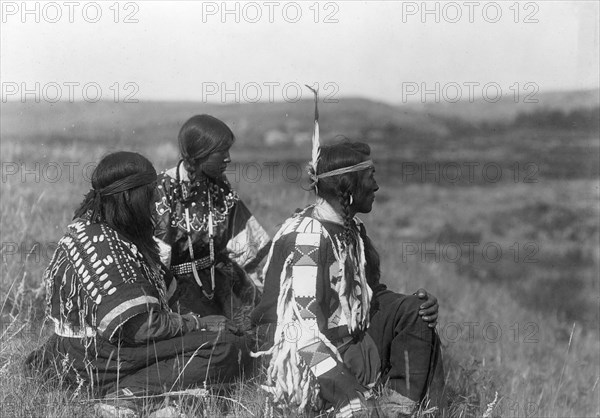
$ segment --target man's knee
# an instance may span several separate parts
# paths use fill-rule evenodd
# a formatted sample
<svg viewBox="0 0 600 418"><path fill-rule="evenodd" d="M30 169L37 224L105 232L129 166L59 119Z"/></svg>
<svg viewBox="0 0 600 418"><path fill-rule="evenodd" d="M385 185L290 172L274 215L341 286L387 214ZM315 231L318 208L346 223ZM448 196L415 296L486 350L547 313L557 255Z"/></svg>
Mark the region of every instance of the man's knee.
<svg viewBox="0 0 600 418"><path fill-rule="evenodd" d="M433 339L435 333L434 329L429 327L428 324L419 313L421 305L424 301L415 295L407 295L401 302L398 308L399 317L398 318L397 327L404 329L410 329L410 333L423 339L428 341Z"/></svg>
<svg viewBox="0 0 600 418"><path fill-rule="evenodd" d="M412 321L414 321L421 318L419 314L421 304L424 302L415 295L406 295L400 304L399 309L401 311L401 315Z"/></svg>

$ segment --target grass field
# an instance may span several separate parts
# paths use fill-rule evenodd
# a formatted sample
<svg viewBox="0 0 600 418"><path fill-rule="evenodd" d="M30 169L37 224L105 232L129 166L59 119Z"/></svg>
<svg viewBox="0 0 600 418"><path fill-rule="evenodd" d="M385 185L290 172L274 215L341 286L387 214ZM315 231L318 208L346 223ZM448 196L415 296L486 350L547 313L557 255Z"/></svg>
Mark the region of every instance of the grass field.
<svg viewBox="0 0 600 418"><path fill-rule="evenodd" d="M382 256L383 281L396 291L411 292L422 286L440 298L441 317L438 329L444 344L444 359L451 401L448 417L558 417L600 417L599 291L599 232L598 129L548 129L525 127L445 138L423 136L419 141L377 142L374 131L364 130L365 136L372 135L379 188L373 213L362 217ZM87 179L94 162L113 149L134 149L148 156L160 170L175 164L178 156L174 142L144 131L148 137L128 141L125 134L108 126L86 130L84 140L72 132L58 138L45 131L42 123L32 121L29 131L2 127L2 196L0 207L2 239L0 350L0 417L19 416L73 417L93 415L90 399L43 384L38 377L24 377L19 368L26 353L43 342L50 331L43 323L44 294L40 277L74 210L89 187ZM312 201L296 174L299 163L308 157L309 150L275 147L267 154L258 145L246 146L241 140L234 152L228 178L270 234L293 210ZM254 382L245 382L224 398L208 398L185 407L200 416L265 416L265 400ZM268 171L264 162L279 163ZM169 125L174 139L178 127ZM469 165L472 169L472 180L466 175ZM463 170L457 181L456 165Z"/></svg>

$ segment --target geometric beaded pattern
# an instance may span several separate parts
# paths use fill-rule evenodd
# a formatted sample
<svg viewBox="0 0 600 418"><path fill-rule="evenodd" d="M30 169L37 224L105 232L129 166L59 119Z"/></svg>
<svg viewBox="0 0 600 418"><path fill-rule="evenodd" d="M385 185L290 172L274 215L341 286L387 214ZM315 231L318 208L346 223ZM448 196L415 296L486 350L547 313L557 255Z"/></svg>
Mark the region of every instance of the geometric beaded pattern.
<svg viewBox="0 0 600 418"><path fill-rule="evenodd" d="M344 314L339 299L345 297L341 294L343 290L340 281L340 264L333 256L337 251L332 251L333 255L328 257L328 266L318 266L324 259L319 260L319 252L329 251L322 246L323 240L329 245L335 245L335 240L330 237L327 231L319 221L305 215L306 210L297 214L285 223L276 239L274 246L278 241L295 243L291 249L290 269L292 277L292 285L295 297L294 302L301 318L302 326L302 334L299 342L298 353L306 364L313 370L317 370L320 363L331 361L332 353L329 347L319 338L317 319L319 314L326 319L325 327L329 329L348 325L348 320ZM333 292L333 299L329 305L329 312L322 312L316 300L316 289L325 278L321 277L322 272L328 275L327 279ZM289 252L283 256L288 257Z"/></svg>

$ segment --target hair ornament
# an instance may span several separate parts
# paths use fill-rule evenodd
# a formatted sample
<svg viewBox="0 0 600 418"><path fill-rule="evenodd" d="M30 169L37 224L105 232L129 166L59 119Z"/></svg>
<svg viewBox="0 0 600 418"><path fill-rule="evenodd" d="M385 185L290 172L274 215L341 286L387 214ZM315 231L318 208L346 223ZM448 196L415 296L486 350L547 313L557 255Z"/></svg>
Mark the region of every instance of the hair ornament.
<svg viewBox="0 0 600 418"><path fill-rule="evenodd" d="M312 145L311 160L308 165L308 172L311 182L310 186L317 192L317 188L318 180L324 178L344 174L350 172L359 171L373 167L374 165L372 160L368 160L349 167L344 167L324 173L317 174L317 167L320 156L320 135L319 122L318 99L318 89L314 89L308 85L304 85L313 92L315 99L314 124L312 139Z"/></svg>
<svg viewBox="0 0 600 418"><path fill-rule="evenodd" d="M147 170L149 171L132 174L121 179L117 180L105 187L100 189L94 189L96 194L102 196L107 196L116 194L131 189L149 184L157 180L157 174L155 170Z"/></svg>
<svg viewBox="0 0 600 418"><path fill-rule="evenodd" d="M320 155L320 136L319 125L318 118L319 120L318 103L318 89L314 89L306 84L306 87L312 91L314 95L315 101L314 121L314 125L312 139L312 145L311 160L309 164L309 176L312 182L312 185L316 191L318 179L317 172L317 166Z"/></svg>
<svg viewBox="0 0 600 418"><path fill-rule="evenodd" d="M356 171L361 171L370 168L374 167L374 162L370 159L351 166L341 168L317 175L317 180L324 178L343 174Z"/></svg>
<svg viewBox="0 0 600 418"><path fill-rule="evenodd" d="M145 172L135 173L115 181L103 188L96 189L92 187L86 195L84 200L88 202L86 210L91 211L90 216L90 220L95 222L101 217L102 197L113 195L135 188L149 184L157 180L157 176L156 171L153 169Z"/></svg>

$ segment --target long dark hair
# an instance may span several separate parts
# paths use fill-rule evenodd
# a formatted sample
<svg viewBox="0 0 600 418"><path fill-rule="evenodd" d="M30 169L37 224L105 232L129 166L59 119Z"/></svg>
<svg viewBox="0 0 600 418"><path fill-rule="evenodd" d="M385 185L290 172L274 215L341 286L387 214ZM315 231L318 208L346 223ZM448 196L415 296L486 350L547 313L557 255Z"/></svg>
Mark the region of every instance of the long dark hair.
<svg viewBox="0 0 600 418"><path fill-rule="evenodd" d="M76 211L74 218L88 218L92 223L103 222L135 244L144 256L154 268L160 261L158 246L153 238L154 228L152 207L155 197L156 183L151 183L106 196L98 196L95 191L100 190L117 181L131 175L155 170L151 162L139 153L122 151L106 155L99 163L93 172L91 180L92 188Z"/></svg>
<svg viewBox="0 0 600 418"><path fill-rule="evenodd" d="M195 169L198 162L204 159L213 152L229 148L235 142L235 136L229 127L222 121L210 115L203 114L193 116L184 123L179 132L178 139L181 156L184 162L184 166L190 175L191 179L195 177Z"/></svg>
<svg viewBox="0 0 600 418"><path fill-rule="evenodd" d="M355 171L336 176L326 177L318 180L317 187L317 194L325 199L337 198L341 206L344 223L344 235L343 240L347 246L353 246L355 241L352 224L353 220L350 214L350 194L356 195L361 194L363 185L361 171ZM333 170L358 164L369 159L370 153L370 145L360 142L342 142L332 145L325 145L320 148L320 156L317 166L317 174L325 173ZM367 281L372 288L379 283L380 275L380 257L371 240L364 233L362 237L365 246L366 268ZM347 267L345 271L350 271Z"/></svg>

